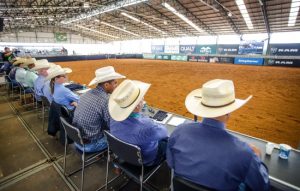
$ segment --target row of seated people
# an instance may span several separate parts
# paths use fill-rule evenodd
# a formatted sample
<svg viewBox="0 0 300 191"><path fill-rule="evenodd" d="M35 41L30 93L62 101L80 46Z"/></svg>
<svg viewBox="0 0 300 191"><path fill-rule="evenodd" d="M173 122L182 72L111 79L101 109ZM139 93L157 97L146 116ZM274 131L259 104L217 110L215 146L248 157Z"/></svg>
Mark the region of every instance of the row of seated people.
<svg viewBox="0 0 300 191"><path fill-rule="evenodd" d="M95 78L90 82L89 86L96 85L94 89L88 91L80 97L64 86L67 74L72 70L57 66L51 67L47 61L36 61L35 65L38 75L34 87L37 94L47 96L43 90L47 88L53 101L68 108L74 115L72 122L82 133L85 144L84 151L81 145L75 145L78 149L84 152L95 152L107 148L107 143L103 133L104 130L110 130L111 134L123 141L139 146L142 152L144 165L149 166L157 164L166 158L169 166L173 169L175 174L193 182L215 190L269 190L268 170L261 160L259 149L254 146L243 142L226 131L226 124L230 117L230 113L241 107L250 100L250 95L246 100L236 99L233 82L229 80L212 80L206 83L199 89L194 90L187 96L185 104L187 108L192 114L202 117L204 121L179 125L169 137L165 126L154 122L148 117L141 114L143 106L143 99L151 84L133 80L125 80L117 87L117 80L126 77L114 71L113 67L109 66L97 69Z"/></svg>
<svg viewBox="0 0 300 191"><path fill-rule="evenodd" d="M85 144L84 151L82 146L76 144L76 147L83 152L94 152L103 150L107 147L107 143L102 131L109 130L111 134L123 141L137 146L141 148L144 165L149 166L155 165L166 159L169 167L173 169L175 174L193 182L215 190L269 190L268 168L261 162L259 149L254 146L241 141L226 131L226 124L230 117L230 113L241 107L249 101L252 96L249 96L246 100L236 99L235 96L234 83L230 80L222 80L216 79L203 84L202 88L192 91L186 98L186 107L192 114L203 117L203 121L178 126L174 132L169 136L165 126L157 123L141 113L144 103L143 99L150 86L150 84L139 81L131 80L125 80L117 87L117 80L126 77L114 71L114 67L108 66L96 70L94 79L90 82L89 86L96 85L96 87L83 94L78 101L74 112L73 125L79 129L82 133Z"/></svg>

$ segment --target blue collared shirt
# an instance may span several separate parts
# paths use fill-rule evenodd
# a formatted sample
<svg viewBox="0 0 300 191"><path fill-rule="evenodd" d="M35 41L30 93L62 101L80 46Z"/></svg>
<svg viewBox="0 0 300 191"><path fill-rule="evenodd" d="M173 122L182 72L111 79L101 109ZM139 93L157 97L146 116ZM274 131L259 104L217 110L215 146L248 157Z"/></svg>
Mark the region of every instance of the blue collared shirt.
<svg viewBox="0 0 300 191"><path fill-rule="evenodd" d="M45 77L41 75L39 75L37 79L34 81L34 85L35 95L38 100L41 100L40 96L44 96L48 99L49 103L51 103L53 99L52 94L51 96L50 86L50 82L49 80L45 82Z"/></svg>
<svg viewBox="0 0 300 191"><path fill-rule="evenodd" d="M74 114L73 123L76 127L80 129L83 135L83 138L90 140L95 140L103 138L103 129L109 129L110 116L108 110L108 101L109 97L102 87L99 86L94 89L90 90L81 96Z"/></svg>
<svg viewBox="0 0 300 191"><path fill-rule="evenodd" d="M185 124L178 126L176 130L172 133L169 139L167 151L167 160L168 164L174 171L175 175L180 176L199 184L217 190L226 190L230 191L239 190L244 184L252 190L263 191L269 189L268 171L266 167L258 157L254 153L248 145L226 131L223 123L213 119L204 118L202 123L197 123Z"/></svg>
<svg viewBox="0 0 300 191"><path fill-rule="evenodd" d="M111 120L110 129L111 134L124 141L131 144L139 146L141 150L143 158L143 164L151 164L155 159L157 154L158 148L158 141L167 137L167 129L163 125L156 123L148 117L134 113L136 114L131 115L123 121L118 122L118 121Z"/></svg>
<svg viewBox="0 0 300 191"><path fill-rule="evenodd" d="M73 110L75 107L71 105L69 105L73 102L78 102L79 98L80 97L67 88L62 84L55 83L54 88L53 100L57 103L66 106L69 110Z"/></svg>

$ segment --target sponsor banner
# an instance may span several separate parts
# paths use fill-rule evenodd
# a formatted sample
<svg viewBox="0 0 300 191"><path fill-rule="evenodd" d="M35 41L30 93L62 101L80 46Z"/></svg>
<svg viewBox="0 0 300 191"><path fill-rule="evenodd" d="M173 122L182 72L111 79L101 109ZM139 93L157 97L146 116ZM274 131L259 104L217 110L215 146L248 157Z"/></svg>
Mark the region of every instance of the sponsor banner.
<svg viewBox="0 0 300 191"><path fill-rule="evenodd" d="M207 54L205 55L210 54L216 54L216 45L196 45L196 50L195 54Z"/></svg>
<svg viewBox="0 0 300 191"><path fill-rule="evenodd" d="M57 42L66 42L67 40L67 33L62 33L56 32L55 34L55 38Z"/></svg>
<svg viewBox="0 0 300 191"><path fill-rule="evenodd" d="M257 54L261 55L263 53L264 43L264 42L252 40L253 41L241 41L240 45L239 46L238 54L243 55L244 55L251 54L249 55Z"/></svg>
<svg viewBox="0 0 300 191"><path fill-rule="evenodd" d="M164 53L177 54L179 53L179 45L165 45L164 49Z"/></svg>
<svg viewBox="0 0 300 191"><path fill-rule="evenodd" d="M199 61L198 60L198 56L188 56L188 61L195 62Z"/></svg>
<svg viewBox="0 0 300 191"><path fill-rule="evenodd" d="M155 59L155 54L143 54L143 58L146 59Z"/></svg>
<svg viewBox="0 0 300 191"><path fill-rule="evenodd" d="M151 48L151 53L164 53L164 45L152 45Z"/></svg>
<svg viewBox="0 0 300 191"><path fill-rule="evenodd" d="M218 60L215 62L222 63L229 63L233 64L234 62L234 58L230 57L218 57Z"/></svg>
<svg viewBox="0 0 300 191"><path fill-rule="evenodd" d="M156 55L156 57L154 58L161 60L170 60L171 59L171 55Z"/></svg>
<svg viewBox="0 0 300 191"><path fill-rule="evenodd" d="M274 55L287 56L300 56L300 43L296 43L298 44L270 44L270 55Z"/></svg>
<svg viewBox="0 0 300 191"><path fill-rule="evenodd" d="M179 55L171 55L171 60L185 61L187 61L187 56Z"/></svg>
<svg viewBox="0 0 300 191"><path fill-rule="evenodd" d="M218 54L227 55L234 55L238 54L239 45L235 44L236 45L226 44L219 44L218 47Z"/></svg>
<svg viewBox="0 0 300 191"><path fill-rule="evenodd" d="M209 62L209 57L207 56L188 56L188 61L199 62Z"/></svg>
<svg viewBox="0 0 300 191"><path fill-rule="evenodd" d="M196 45L180 45L179 48L180 53L183 54L196 54Z"/></svg>
<svg viewBox="0 0 300 191"><path fill-rule="evenodd" d="M240 58L236 57L234 60L234 64L238 64L251 65L263 65L263 63L264 59L262 58Z"/></svg>
<svg viewBox="0 0 300 191"><path fill-rule="evenodd" d="M265 64L265 65L274 66L281 66L296 67L300 67L300 60L290 59L268 59Z"/></svg>

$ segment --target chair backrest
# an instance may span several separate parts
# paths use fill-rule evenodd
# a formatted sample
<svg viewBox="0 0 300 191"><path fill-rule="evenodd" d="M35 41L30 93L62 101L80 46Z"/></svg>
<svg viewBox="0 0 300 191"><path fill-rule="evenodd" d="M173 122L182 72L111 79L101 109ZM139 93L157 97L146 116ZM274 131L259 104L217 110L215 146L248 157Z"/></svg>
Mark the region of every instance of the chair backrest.
<svg viewBox="0 0 300 191"><path fill-rule="evenodd" d="M65 131L70 139L71 139L78 144L82 145L84 144L83 141L80 130L69 123L63 118L65 117L60 117L60 120Z"/></svg>
<svg viewBox="0 0 300 191"><path fill-rule="evenodd" d="M213 191L213 189L210 189L201 185L194 183L188 180L182 178L178 176L174 176L173 181L173 185L174 191Z"/></svg>
<svg viewBox="0 0 300 191"><path fill-rule="evenodd" d="M143 163L141 152L140 148L138 146L131 144L125 142L117 138L111 134L107 131L104 131L104 133L106 137L109 149L116 155L121 159L128 163L133 164L131 165L141 166Z"/></svg>
<svg viewBox="0 0 300 191"><path fill-rule="evenodd" d="M60 105L60 115L66 119L70 120L69 121L70 123L71 116L70 112L67 107L63 106L65 105Z"/></svg>
<svg viewBox="0 0 300 191"><path fill-rule="evenodd" d="M47 107L50 107L50 103L48 99L46 99L48 98L44 96L40 96L41 100L42 100L42 104Z"/></svg>

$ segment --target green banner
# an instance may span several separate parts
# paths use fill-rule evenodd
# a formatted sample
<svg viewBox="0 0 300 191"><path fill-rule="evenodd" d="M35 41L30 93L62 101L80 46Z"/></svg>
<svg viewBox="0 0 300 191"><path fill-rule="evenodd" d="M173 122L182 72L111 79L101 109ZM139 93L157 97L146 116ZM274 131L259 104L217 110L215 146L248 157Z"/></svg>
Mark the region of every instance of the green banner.
<svg viewBox="0 0 300 191"><path fill-rule="evenodd" d="M143 54L143 58L146 59L155 59L155 54Z"/></svg>
<svg viewBox="0 0 300 191"><path fill-rule="evenodd" d="M67 33L60 33L56 32L55 34L55 38L57 42L66 42L67 40Z"/></svg>
<svg viewBox="0 0 300 191"><path fill-rule="evenodd" d="M186 61L187 61L187 56L179 55L172 55L171 58L171 60Z"/></svg>
<svg viewBox="0 0 300 191"><path fill-rule="evenodd" d="M196 49L195 54L206 54L204 55L211 54L216 54L216 45L196 45Z"/></svg>

